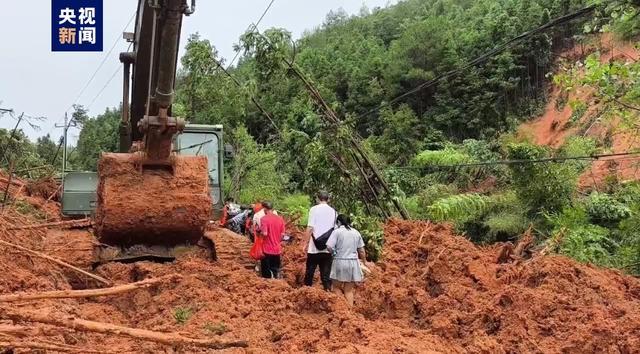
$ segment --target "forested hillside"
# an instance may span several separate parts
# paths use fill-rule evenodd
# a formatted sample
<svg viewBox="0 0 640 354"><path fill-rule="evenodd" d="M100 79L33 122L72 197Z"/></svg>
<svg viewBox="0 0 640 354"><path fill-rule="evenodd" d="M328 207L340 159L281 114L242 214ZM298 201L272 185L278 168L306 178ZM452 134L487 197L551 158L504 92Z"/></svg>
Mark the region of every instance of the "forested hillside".
<svg viewBox="0 0 640 354"><path fill-rule="evenodd" d="M613 147L604 140L574 130L557 146L540 146L520 125L541 115L549 104L570 108L575 123L596 103L605 112L597 117L628 134L635 134L640 102L640 73L638 61L622 57L601 58L604 50L598 38L605 32L633 47L638 43L640 1L624 0L610 3L582 0L406 0L385 9L362 9L359 15L350 16L338 10L327 15L325 23L296 40L284 29L246 32L238 41L239 61L228 68L210 41L194 33L186 44L177 83L177 101L172 111L194 123L225 125L226 142L234 147L237 156L226 163L225 192L245 203L261 199L273 199L279 209L291 214L305 211L315 190L328 189L335 197L338 208L355 215L359 227L365 231L371 255L378 256L383 242L377 223L393 200L401 203L413 218L449 221L475 242L513 241L526 232L535 235L539 244L583 261L618 267L640 275L640 183L611 178L605 189L583 188L577 182L591 161L572 157L609 153ZM77 168L92 169L100 151L116 149L118 109L89 119L81 109L75 114L83 128L70 162ZM460 72L429 84L433 80L457 69L516 36L595 3L595 9L581 17L534 34ZM371 195L361 174L363 167L348 146L353 138L381 172L391 191L391 199ZM300 74L314 87L327 104L324 108L311 93ZM588 97L571 93L578 88L589 88ZM334 112L339 121L327 124L329 110ZM561 92L562 100L549 101L553 91ZM544 160L548 162L526 163L522 160ZM505 160L521 162L507 164L495 162Z"/></svg>

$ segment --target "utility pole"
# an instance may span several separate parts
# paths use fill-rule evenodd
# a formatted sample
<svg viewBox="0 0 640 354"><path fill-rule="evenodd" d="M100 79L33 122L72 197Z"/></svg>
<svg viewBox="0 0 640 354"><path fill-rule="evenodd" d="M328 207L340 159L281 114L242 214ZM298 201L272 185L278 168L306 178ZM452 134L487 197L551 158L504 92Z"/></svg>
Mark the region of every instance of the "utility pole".
<svg viewBox="0 0 640 354"><path fill-rule="evenodd" d="M69 121L67 112L65 112L64 123L63 125L55 124L55 128L63 128L63 140L62 142L63 146L62 169L62 175L63 181L67 168L67 153L68 135L68 131L70 127L76 127L75 122L73 118Z"/></svg>
<svg viewBox="0 0 640 354"><path fill-rule="evenodd" d="M17 122L11 133L7 142L3 148L2 151L2 160L6 160L9 165L11 162L7 154L11 145L12 144L16 134L19 126L22 121L24 116L24 111L19 117Z"/></svg>

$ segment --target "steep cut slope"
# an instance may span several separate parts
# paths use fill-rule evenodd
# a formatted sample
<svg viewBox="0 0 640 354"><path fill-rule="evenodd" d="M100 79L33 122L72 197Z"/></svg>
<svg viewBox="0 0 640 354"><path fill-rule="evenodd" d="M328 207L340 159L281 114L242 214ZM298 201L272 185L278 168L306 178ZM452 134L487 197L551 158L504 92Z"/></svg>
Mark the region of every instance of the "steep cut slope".
<svg viewBox="0 0 640 354"><path fill-rule="evenodd" d="M542 116L522 125L519 130L519 134L529 138L537 144L558 148L571 136L585 136L592 137L606 147L609 153L619 153L640 148L640 140L627 129L619 126L620 121L615 118L603 119L603 104L595 99L593 89L586 87L580 87L569 94L559 87L553 86L550 94L549 101ZM587 171L581 176L580 183L581 187L586 189L599 187L603 185L607 176L615 176L619 181L640 179L640 157L632 156L623 158L617 157L606 157L593 163ZM600 55L601 62L605 63L613 61L634 62L640 60L640 51L632 43L615 41L611 34L605 34L598 37L596 43L586 46L576 46L561 53L560 58L574 62L584 58L589 54L598 51ZM566 102L577 101L586 103L586 109L583 113L577 112Z"/></svg>

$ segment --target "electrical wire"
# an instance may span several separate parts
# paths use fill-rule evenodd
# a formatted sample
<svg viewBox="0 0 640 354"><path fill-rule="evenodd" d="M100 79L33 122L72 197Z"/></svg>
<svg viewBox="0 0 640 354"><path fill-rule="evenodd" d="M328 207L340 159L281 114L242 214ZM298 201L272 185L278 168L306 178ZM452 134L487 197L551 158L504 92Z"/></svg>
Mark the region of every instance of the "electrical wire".
<svg viewBox="0 0 640 354"><path fill-rule="evenodd" d="M471 163L467 163L446 165L411 166L405 166L389 167L388 170L394 170L415 169L422 170L434 168L448 168L471 167L498 165L511 165L522 164L545 163L558 163L573 160L597 160L602 159L613 160L617 157L621 157L635 155L640 155L640 151L628 151L626 152L603 154L599 154L580 156L556 157L529 160L527 159L499 160L491 161L483 161Z"/></svg>
<svg viewBox="0 0 640 354"><path fill-rule="evenodd" d="M116 39L113 44L100 63L92 75L83 88L82 88L72 104L64 111L67 112L77 103L80 98L84 93L96 76L97 74L104 65L111 54L117 45L120 41L121 37L116 35ZM127 23L124 27L121 33L125 31L129 26L135 17L136 13L134 12Z"/></svg>
<svg viewBox="0 0 640 354"><path fill-rule="evenodd" d="M275 1L276 0L271 0L270 2L263 12L259 19L254 23L249 25L245 31L245 34L248 30L250 33L256 30L258 26L272 6ZM226 70L229 70L242 51L240 50L238 51L237 51L235 55L227 66Z"/></svg>

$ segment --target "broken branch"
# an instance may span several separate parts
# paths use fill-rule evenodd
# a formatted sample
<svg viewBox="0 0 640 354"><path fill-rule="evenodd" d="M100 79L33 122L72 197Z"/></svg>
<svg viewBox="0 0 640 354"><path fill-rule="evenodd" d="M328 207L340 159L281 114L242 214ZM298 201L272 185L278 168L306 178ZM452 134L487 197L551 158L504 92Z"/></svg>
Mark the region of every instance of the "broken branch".
<svg viewBox="0 0 640 354"><path fill-rule="evenodd" d="M33 313L18 313L4 309L3 317L18 321L36 322L73 329L77 331L92 332L106 334L127 336L132 338L150 341L174 346L189 345L214 349L223 349L237 347L248 347L248 342L241 340L224 342L216 340L196 339L185 337L176 333L159 332L116 325L112 324L80 319L72 317L58 316L49 316Z"/></svg>
<svg viewBox="0 0 640 354"><path fill-rule="evenodd" d="M17 249L24 252L46 259L55 263L59 265L73 270L77 272L87 276L102 283L106 285L111 285L110 281L97 275L88 272L74 266L58 259L52 257L43 253L26 248L15 244L0 240L0 244Z"/></svg>
<svg viewBox="0 0 640 354"><path fill-rule="evenodd" d="M0 295L0 302L9 302L35 300L61 298L80 298L106 296L115 295L139 289L151 287L153 285L166 281L175 281L181 277L177 274L167 276L147 279L141 281L112 287L97 289L75 290L47 291L47 292Z"/></svg>
<svg viewBox="0 0 640 354"><path fill-rule="evenodd" d="M26 230L44 228L55 227L64 229L67 228L75 228L91 226L92 222L90 218L83 218L85 219L72 220L56 222L46 223L41 224L29 225L8 228L9 231L20 230Z"/></svg>

